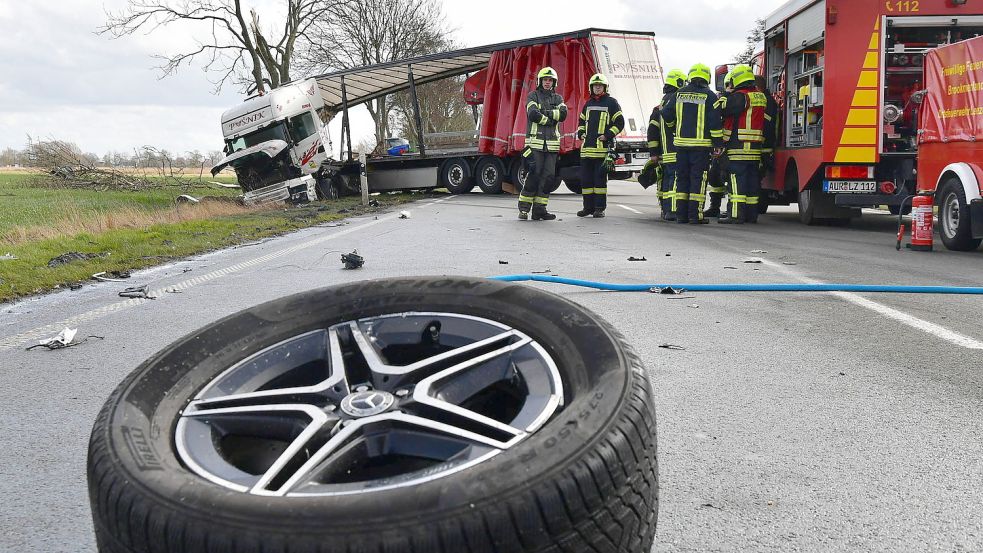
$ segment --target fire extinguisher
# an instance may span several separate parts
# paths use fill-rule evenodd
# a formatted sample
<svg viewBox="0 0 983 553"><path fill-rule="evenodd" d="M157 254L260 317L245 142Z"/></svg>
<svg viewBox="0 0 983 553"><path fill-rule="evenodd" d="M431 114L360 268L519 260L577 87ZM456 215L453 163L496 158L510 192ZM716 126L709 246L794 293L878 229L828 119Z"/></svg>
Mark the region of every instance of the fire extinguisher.
<svg viewBox="0 0 983 553"><path fill-rule="evenodd" d="M933 209L934 203L932 193L921 193L910 197L901 203L899 217L899 230L897 238L897 249L900 250L904 229L901 218L905 201L911 199L911 224L910 243L906 246L914 251L933 251L933 220L934 216Z"/></svg>

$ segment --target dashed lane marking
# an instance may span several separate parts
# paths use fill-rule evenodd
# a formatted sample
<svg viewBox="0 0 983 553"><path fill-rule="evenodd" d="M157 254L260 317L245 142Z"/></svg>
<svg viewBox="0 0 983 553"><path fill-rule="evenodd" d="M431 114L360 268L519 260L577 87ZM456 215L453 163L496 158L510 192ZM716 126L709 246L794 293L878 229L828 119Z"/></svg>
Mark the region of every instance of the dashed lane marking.
<svg viewBox="0 0 983 553"><path fill-rule="evenodd" d="M643 214L643 212L622 204L616 204L620 207L631 212L638 214Z"/></svg>

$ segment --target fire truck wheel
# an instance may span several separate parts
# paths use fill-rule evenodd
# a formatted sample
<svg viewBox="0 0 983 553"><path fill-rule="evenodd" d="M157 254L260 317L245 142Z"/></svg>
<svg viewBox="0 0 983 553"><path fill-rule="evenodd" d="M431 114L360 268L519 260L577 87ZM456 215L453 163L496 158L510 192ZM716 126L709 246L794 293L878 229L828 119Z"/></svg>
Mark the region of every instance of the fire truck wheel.
<svg viewBox="0 0 983 553"><path fill-rule="evenodd" d="M798 209L801 223L808 225L814 225L819 223L820 219L815 216L816 206L816 200L815 196L819 192L813 189L808 188L799 192L798 203Z"/></svg>
<svg viewBox="0 0 983 553"><path fill-rule="evenodd" d="M161 552L202 553L365 551L401 553L518 552L649 552L656 530L658 500L655 419L651 385L642 361L617 331L597 315L562 297L522 285L462 277L425 277L354 282L286 297L228 316L173 343L141 365L114 391L97 417L90 440L87 473L97 546L101 553Z"/></svg>
<svg viewBox="0 0 983 553"><path fill-rule="evenodd" d="M505 174L505 168L503 163L498 157L488 155L481 158L476 165L476 178L478 187L485 193L490 194L498 194L502 193L502 185Z"/></svg>
<svg viewBox="0 0 983 553"><path fill-rule="evenodd" d="M453 194L464 194L468 193L473 189L475 185L470 166L465 158L451 158L444 162L440 168L439 173L439 185Z"/></svg>
<svg viewBox="0 0 983 553"><path fill-rule="evenodd" d="M761 195L759 197L757 206L759 214L766 214L769 208L769 200L767 196Z"/></svg>
<svg viewBox="0 0 983 553"><path fill-rule="evenodd" d="M940 235L944 245L950 250L961 251L969 251L977 249L981 243L981 239L972 238L972 232L970 214L964 190L959 179L955 177L949 177L944 182L937 195Z"/></svg>

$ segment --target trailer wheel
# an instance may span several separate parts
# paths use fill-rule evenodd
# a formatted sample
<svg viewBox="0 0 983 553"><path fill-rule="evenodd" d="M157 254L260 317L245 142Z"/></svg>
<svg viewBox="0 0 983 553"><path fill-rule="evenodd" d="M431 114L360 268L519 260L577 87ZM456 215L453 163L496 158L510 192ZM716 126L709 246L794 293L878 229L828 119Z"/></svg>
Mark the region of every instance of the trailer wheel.
<svg viewBox="0 0 983 553"><path fill-rule="evenodd" d="M87 466L88 486L98 548L102 553L205 553L364 551L400 553L516 552L627 553L649 551L655 537L658 505L656 421L650 380L642 361L616 330L598 316L568 299L526 286L475 278L431 277L354 282L275 300L224 318L173 343L132 372L107 400L92 429Z"/></svg>
<svg viewBox="0 0 983 553"><path fill-rule="evenodd" d="M518 188L517 192L521 190L525 185L528 176L528 172L526 169L521 156L515 156L511 162L510 171L510 182Z"/></svg>
<svg viewBox="0 0 983 553"><path fill-rule="evenodd" d="M319 200L333 200L340 197L340 188L335 180L340 177L336 175L330 178L320 174L315 176L316 188L317 195Z"/></svg>
<svg viewBox="0 0 983 553"><path fill-rule="evenodd" d="M458 157L449 159L442 164L439 175L439 184L453 194L465 194L470 192L475 186L470 167L466 159Z"/></svg>
<svg viewBox="0 0 983 553"><path fill-rule="evenodd" d="M972 228L968 205L961 182L957 177L949 177L944 182L937 197L940 229L940 236L947 249L957 251L969 251L977 249L983 240L972 237Z"/></svg>
<svg viewBox="0 0 983 553"><path fill-rule="evenodd" d="M498 194L502 193L502 185L505 175L505 167L502 161L497 157L488 155L481 158L476 165L477 185L484 193L491 194Z"/></svg>

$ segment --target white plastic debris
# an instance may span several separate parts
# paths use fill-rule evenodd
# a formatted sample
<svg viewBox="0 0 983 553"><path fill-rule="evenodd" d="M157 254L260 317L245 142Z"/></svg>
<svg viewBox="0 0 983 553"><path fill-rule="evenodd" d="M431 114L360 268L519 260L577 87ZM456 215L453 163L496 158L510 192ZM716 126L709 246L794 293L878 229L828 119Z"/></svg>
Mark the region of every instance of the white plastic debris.
<svg viewBox="0 0 983 553"><path fill-rule="evenodd" d="M410 213L411 212L403 210L405 211L400 211L399 218L402 219L409 219L410 217Z"/></svg>
<svg viewBox="0 0 983 553"><path fill-rule="evenodd" d="M66 347L72 343L77 333L78 329L74 329L66 327L59 334L52 338L44 339L39 341L39 345L54 349Z"/></svg>
<svg viewBox="0 0 983 553"><path fill-rule="evenodd" d="M19 259L11 253L7 253L3 255L0 255L0 261L7 260L14 260Z"/></svg>

